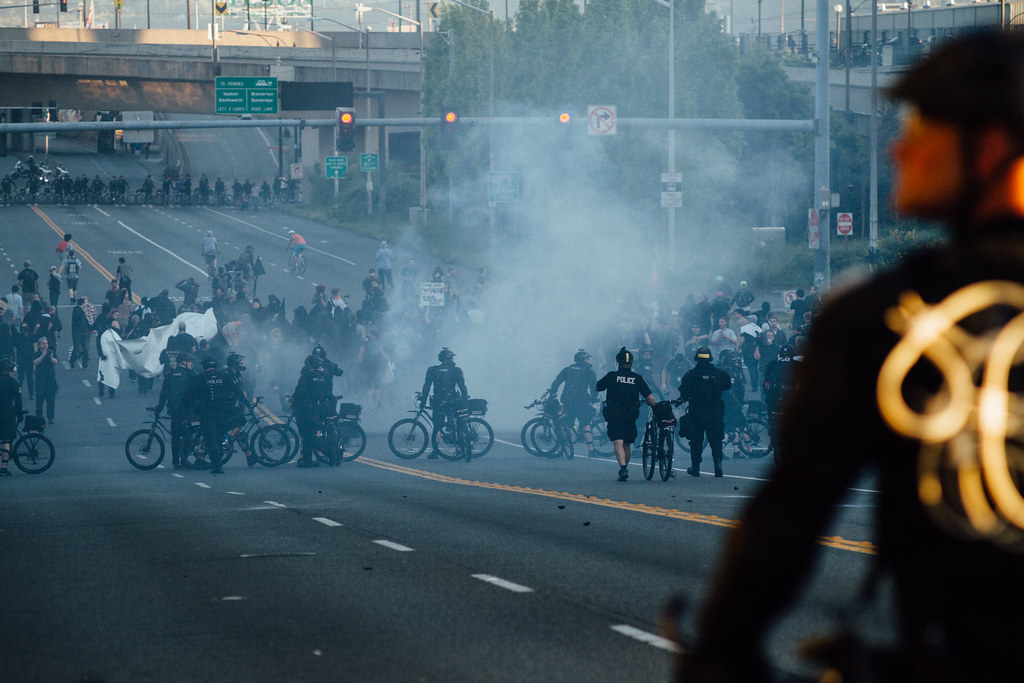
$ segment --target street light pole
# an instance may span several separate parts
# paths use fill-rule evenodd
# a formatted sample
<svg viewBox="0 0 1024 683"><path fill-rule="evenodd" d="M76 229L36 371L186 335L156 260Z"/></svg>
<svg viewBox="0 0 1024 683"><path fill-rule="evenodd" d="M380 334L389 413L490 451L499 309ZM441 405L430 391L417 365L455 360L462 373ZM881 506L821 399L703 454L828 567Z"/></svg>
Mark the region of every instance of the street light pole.
<svg viewBox="0 0 1024 683"><path fill-rule="evenodd" d="M675 72L674 0L653 0L659 4L668 7L669 13L668 96L668 116L670 120L675 118ZM674 204L668 207L668 246L670 267L674 267L676 252L676 221L675 208ZM668 129L668 174L676 174L675 130L672 126Z"/></svg>

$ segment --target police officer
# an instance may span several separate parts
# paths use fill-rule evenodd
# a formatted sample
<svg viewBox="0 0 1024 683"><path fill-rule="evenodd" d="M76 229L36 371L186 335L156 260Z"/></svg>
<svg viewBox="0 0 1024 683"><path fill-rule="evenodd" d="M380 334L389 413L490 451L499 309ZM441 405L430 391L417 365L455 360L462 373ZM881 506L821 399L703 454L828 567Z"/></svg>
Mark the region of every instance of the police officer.
<svg viewBox="0 0 1024 683"><path fill-rule="evenodd" d="M424 384L420 394L420 408L426 404L432 387L434 392L431 403L433 422L436 428L440 431L451 414L454 407L453 402L460 397L464 400L469 398L464 379L463 371L455 365L454 360L455 354L445 346L438 354L439 364L429 367L426 372ZM437 458L436 454L433 449L427 458Z"/></svg>
<svg viewBox="0 0 1024 683"><path fill-rule="evenodd" d="M186 445L191 419L186 399L189 388L197 375L191 368L192 357L184 353L172 352L167 355L167 366L164 371L158 403L154 410L158 416L165 406L170 417L172 461L175 470L186 466Z"/></svg>
<svg viewBox="0 0 1024 683"><path fill-rule="evenodd" d="M8 356L0 359L0 477L10 476L8 465L12 441L17 437L17 425L22 417L22 400L20 383L15 379L16 365L14 359Z"/></svg>
<svg viewBox="0 0 1024 683"><path fill-rule="evenodd" d="M727 372L712 365L712 351L707 347L699 347L694 359L696 366L684 375L679 387L679 402L688 402L686 426L686 436L690 444L691 464L686 473L699 478L705 434L709 442L713 460L715 477L723 477L722 467L725 405L721 394L731 388L732 380Z"/></svg>
<svg viewBox="0 0 1024 683"><path fill-rule="evenodd" d="M679 679L687 682L764 680L764 645L776 620L800 595L837 504L867 467L876 471L881 503L874 511L878 572L891 581L892 590L878 591L879 609L892 612L899 631L885 670L902 680L931 683L1020 680L1020 644L1024 629L1024 555L1019 551L1024 530L1012 504L1022 495L1011 444L1019 442L1019 411L1022 389L1016 316L1020 316L1024 266L1024 34L1003 31L971 34L944 42L900 77L890 94L906 106L901 131L893 146L893 205L902 214L940 220L950 228L950 240L902 259L899 266L834 296L815 322L796 373L798 388L785 402L779 440L785 457L745 511L729 539L721 567L697 621L697 640L688 650ZM857 662L867 665L882 658L861 655ZM996 481L1003 487L995 496L988 487Z"/></svg>
<svg viewBox="0 0 1024 683"><path fill-rule="evenodd" d="M335 363L328 358L326 350L319 342L313 349L312 354L321 358L321 371L328 381L328 385L333 393L333 381L334 377L341 377L344 372L337 363Z"/></svg>
<svg viewBox="0 0 1024 683"><path fill-rule="evenodd" d="M231 375L238 389L234 403L231 407L228 421L231 428L236 430L244 426L246 419L245 411L251 404L246 389L246 382L243 374L247 368L244 363L244 355L232 351L226 358L225 365L227 373ZM238 441L239 446L246 455L247 465L251 468L256 462L256 455L250 450L249 445L243 441Z"/></svg>
<svg viewBox="0 0 1024 683"><path fill-rule="evenodd" d="M644 377L632 371L634 354L623 347L616 353L617 370L608 373L596 382L596 392L607 391L604 411L609 439L613 442L614 452L619 466L618 481L623 482L628 480L628 466L631 455L631 444L637 439L637 429L636 422L639 412L639 400L644 399L652 409L656 401Z"/></svg>
<svg viewBox="0 0 1024 683"><path fill-rule="evenodd" d="M778 449L778 429L781 418L785 399L795 388L797 359L793 354L793 346L785 344L779 349L777 358L769 362L765 367L762 385L762 393L768 413L771 436L771 443L773 447L775 460L779 461L780 455Z"/></svg>
<svg viewBox="0 0 1024 683"><path fill-rule="evenodd" d="M202 360L203 372L196 378L191 387L189 404L200 419L200 426L211 462L213 475L222 473L223 439L231 426L230 419L239 401L245 401L234 375L226 370L218 370L217 360L210 355Z"/></svg>
<svg viewBox="0 0 1024 683"><path fill-rule="evenodd" d="M334 401L329 383L323 371L323 362L319 355L311 354L306 358L297 384L292 394L292 409L301 439L301 456L298 464L299 468L316 467L317 463L312 456L317 427L333 410Z"/></svg>
<svg viewBox="0 0 1024 683"><path fill-rule="evenodd" d="M569 425L578 424L579 433L586 445L589 455L593 450L591 423L594 417L593 404L597 399L594 389L596 382L596 375L591 366L591 355L581 348L574 356L573 364L563 368L552 383L549 391L552 397L557 395L559 386L564 385L560 396Z"/></svg>

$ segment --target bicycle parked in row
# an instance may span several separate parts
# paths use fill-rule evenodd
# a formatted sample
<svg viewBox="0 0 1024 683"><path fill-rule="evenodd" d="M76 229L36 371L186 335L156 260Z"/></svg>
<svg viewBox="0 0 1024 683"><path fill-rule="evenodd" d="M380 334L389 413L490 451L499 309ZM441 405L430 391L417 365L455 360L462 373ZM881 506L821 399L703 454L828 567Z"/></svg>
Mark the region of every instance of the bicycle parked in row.
<svg viewBox="0 0 1024 683"><path fill-rule="evenodd" d="M297 450L298 436L295 431L282 424L267 424L266 411L262 410L262 397L258 397L250 408L245 423L233 428L224 435L222 463L226 464L232 455L236 444L247 455L252 454L256 456L256 461L267 466L271 466L290 452ZM145 408L154 415L148 427L134 431L125 441L125 454L129 462L135 467L142 470L150 470L159 466L166 454L166 445L171 439L171 432L163 417L152 407ZM186 444L184 464L193 469L210 469L212 465L197 422L192 422Z"/></svg>
<svg viewBox="0 0 1024 683"><path fill-rule="evenodd" d="M574 444L576 437L574 430L567 422L566 414L557 397L546 391L542 396L524 407L528 410L539 406L539 414L525 423L520 436L522 444L527 452L538 457L558 458L563 455L570 460L574 457Z"/></svg>

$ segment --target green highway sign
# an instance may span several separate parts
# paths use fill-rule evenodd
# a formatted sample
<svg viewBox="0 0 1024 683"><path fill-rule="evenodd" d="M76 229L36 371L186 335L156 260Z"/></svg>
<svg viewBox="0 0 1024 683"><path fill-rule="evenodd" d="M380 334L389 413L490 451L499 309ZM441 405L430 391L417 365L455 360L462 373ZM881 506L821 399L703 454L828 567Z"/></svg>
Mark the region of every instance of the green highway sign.
<svg viewBox="0 0 1024 683"><path fill-rule="evenodd" d="M488 203L492 204L499 203L512 203L517 201L519 193L518 174L514 172L490 172L488 180Z"/></svg>
<svg viewBox="0 0 1024 683"><path fill-rule="evenodd" d="M332 178L344 178L347 171L348 163L347 156L327 156L325 159L325 177L329 179Z"/></svg>
<svg viewBox="0 0 1024 683"><path fill-rule="evenodd" d="M378 171L378 155L374 153L365 153L360 155L360 171L365 172Z"/></svg>
<svg viewBox="0 0 1024 683"><path fill-rule="evenodd" d="M278 114L278 79L274 77L217 77L215 86L216 98L216 114Z"/></svg>

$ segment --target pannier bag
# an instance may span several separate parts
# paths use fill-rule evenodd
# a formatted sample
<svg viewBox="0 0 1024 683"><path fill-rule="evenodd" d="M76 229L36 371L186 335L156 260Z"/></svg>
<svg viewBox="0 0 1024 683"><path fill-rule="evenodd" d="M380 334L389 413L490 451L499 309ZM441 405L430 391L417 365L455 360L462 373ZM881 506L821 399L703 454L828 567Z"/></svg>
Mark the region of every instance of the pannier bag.
<svg viewBox="0 0 1024 683"><path fill-rule="evenodd" d="M662 401L655 403L653 412L656 420L663 423L675 423L675 417L672 408L671 402L667 401Z"/></svg>
<svg viewBox="0 0 1024 683"><path fill-rule="evenodd" d="M31 415L26 415L24 419L24 427L26 431L35 432L41 432L45 429L46 422L43 417Z"/></svg>
<svg viewBox="0 0 1024 683"><path fill-rule="evenodd" d="M470 415L479 416L485 415L487 411L487 401L484 399L469 399L465 402Z"/></svg>
<svg viewBox="0 0 1024 683"><path fill-rule="evenodd" d="M338 409L338 414L340 419L353 420L359 419L361 412L361 405L350 403L340 403Z"/></svg>

